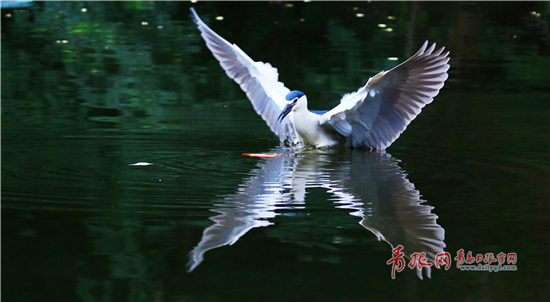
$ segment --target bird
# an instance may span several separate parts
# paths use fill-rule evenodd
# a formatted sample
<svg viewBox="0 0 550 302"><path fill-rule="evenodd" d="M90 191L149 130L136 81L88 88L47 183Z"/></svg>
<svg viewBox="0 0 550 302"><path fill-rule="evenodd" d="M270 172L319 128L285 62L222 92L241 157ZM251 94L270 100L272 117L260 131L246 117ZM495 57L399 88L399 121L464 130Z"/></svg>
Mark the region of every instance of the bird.
<svg viewBox="0 0 550 302"><path fill-rule="evenodd" d="M193 7L191 7L192 17L208 48L219 62L229 78L233 79L239 85L251 102L255 110L265 121L273 133L277 135L282 144L298 147L328 148L341 145L350 148L366 148L384 150L394 142L426 105L432 102L448 78L450 52L443 47L436 50L436 43L431 44L426 40L417 52L405 61L390 70L380 72L369 79L364 86L360 87L357 91L345 94L333 109L322 111L313 111L308 109L308 100L305 93L299 90L291 90L278 80L278 69L267 63L252 60L240 47L227 41L207 26L200 18Z"/></svg>

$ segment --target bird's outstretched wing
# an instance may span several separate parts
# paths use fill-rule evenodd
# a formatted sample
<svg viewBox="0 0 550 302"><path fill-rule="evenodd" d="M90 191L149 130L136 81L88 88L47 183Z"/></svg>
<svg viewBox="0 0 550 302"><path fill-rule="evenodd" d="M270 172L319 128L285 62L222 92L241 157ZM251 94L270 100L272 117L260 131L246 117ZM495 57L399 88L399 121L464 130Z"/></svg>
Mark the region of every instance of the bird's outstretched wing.
<svg viewBox="0 0 550 302"><path fill-rule="evenodd" d="M210 29L199 17L194 9L195 8L191 8L192 16L207 46L211 51L229 77L237 82L250 100L255 110L266 122L270 128L280 139L283 143L286 139L292 143L297 143L297 136L290 118L280 123L276 120L286 105L285 96L291 91L284 84L278 81L278 71L268 63L258 62L254 61L236 45L230 43Z"/></svg>
<svg viewBox="0 0 550 302"><path fill-rule="evenodd" d="M367 84L354 93L344 95L340 104L322 116L321 126L338 132L344 137L346 145L352 147L369 147L379 149L384 149L391 145L406 128L409 123L419 114L425 105L431 103L433 99L439 92L448 76L449 63L448 52L443 53L444 48L435 51L435 43L428 48L428 41L426 41L417 53L404 62L389 71L382 71L370 79Z"/></svg>

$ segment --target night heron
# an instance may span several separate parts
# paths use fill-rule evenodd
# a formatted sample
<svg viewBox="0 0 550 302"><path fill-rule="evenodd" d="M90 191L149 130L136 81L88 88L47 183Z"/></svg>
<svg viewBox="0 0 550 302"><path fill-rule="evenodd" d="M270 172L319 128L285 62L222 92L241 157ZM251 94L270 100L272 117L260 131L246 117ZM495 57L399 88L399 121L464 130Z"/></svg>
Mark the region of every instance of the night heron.
<svg viewBox="0 0 550 302"><path fill-rule="evenodd" d="M444 47L435 51L435 43L428 47L428 41L410 58L389 71L383 71L370 78L365 85L355 92L344 95L338 105L329 111L308 111L306 94L297 90L291 91L278 80L278 71L268 63L254 61L236 45L230 43L210 29L199 17L192 7L192 16L209 48L229 77L237 82L250 100L255 110L265 121L282 142L287 142L293 145L302 144L318 147L327 147L339 144L354 148L367 147L379 149L385 149L393 143L419 113L424 106L432 102L448 77L449 61L448 52L443 53Z"/></svg>

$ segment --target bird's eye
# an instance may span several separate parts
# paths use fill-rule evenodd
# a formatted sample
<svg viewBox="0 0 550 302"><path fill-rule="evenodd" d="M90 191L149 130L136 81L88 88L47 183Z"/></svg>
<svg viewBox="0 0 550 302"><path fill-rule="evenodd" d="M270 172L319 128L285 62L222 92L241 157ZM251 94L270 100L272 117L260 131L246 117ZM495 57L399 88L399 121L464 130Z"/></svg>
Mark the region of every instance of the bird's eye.
<svg viewBox="0 0 550 302"><path fill-rule="evenodd" d="M296 103L298 99L296 97L293 101L293 103Z"/></svg>

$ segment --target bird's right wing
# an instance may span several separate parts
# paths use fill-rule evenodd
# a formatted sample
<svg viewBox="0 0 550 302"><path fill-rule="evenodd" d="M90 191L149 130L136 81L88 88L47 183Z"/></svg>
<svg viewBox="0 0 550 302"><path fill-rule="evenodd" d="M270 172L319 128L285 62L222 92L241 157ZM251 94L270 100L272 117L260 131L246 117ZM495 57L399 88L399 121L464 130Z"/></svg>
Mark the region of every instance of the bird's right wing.
<svg viewBox="0 0 550 302"><path fill-rule="evenodd" d="M227 74L232 79L237 82L250 100L255 110L266 122L270 128L279 138L283 143L286 139L291 143L296 143L298 139L294 128L291 119L284 119L280 124L277 120L279 115L286 105L285 96L291 91L284 84L278 81L278 71L268 63L258 62L254 61L236 45L230 43L212 30L200 19L195 10L191 8L193 18L206 44Z"/></svg>

